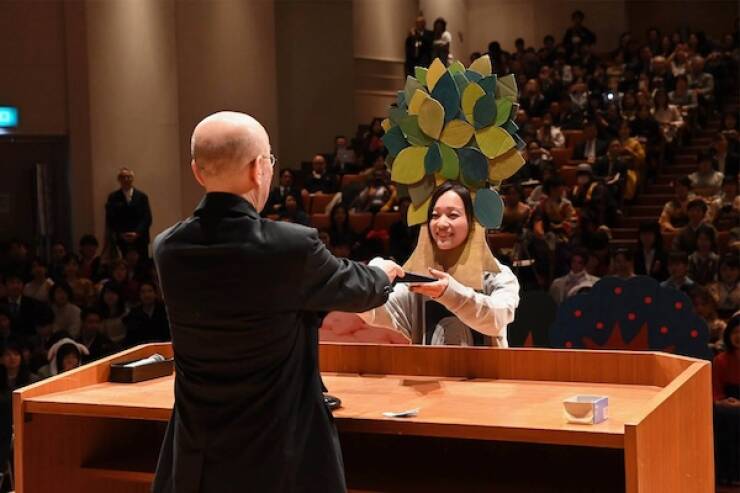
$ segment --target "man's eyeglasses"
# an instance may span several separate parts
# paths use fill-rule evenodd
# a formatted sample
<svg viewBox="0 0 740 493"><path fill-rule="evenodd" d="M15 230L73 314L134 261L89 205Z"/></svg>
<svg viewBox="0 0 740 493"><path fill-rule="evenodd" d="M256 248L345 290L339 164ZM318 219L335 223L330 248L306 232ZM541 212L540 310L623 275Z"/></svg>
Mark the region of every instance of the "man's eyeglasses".
<svg viewBox="0 0 740 493"><path fill-rule="evenodd" d="M275 155L273 154L269 154L262 157L268 158L272 167L274 167L277 162L277 159Z"/></svg>

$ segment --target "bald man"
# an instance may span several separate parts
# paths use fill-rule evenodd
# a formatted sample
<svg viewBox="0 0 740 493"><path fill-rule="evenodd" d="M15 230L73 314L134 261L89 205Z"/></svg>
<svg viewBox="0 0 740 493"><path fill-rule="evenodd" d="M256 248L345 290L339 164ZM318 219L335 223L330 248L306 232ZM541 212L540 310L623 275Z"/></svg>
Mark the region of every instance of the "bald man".
<svg viewBox="0 0 740 493"><path fill-rule="evenodd" d="M341 451L330 411L325 407L317 364L318 324L313 313L328 311L361 312L384 304L395 276L404 274L396 264L378 259L366 266L331 256L313 228L262 219L259 214L268 199L274 163L266 130L253 118L241 113L223 112L207 117L196 126L192 138L192 173L207 193L192 216L161 233L154 241L154 254L171 325L176 368L174 407L161 452L153 488L154 493L345 492Z"/></svg>

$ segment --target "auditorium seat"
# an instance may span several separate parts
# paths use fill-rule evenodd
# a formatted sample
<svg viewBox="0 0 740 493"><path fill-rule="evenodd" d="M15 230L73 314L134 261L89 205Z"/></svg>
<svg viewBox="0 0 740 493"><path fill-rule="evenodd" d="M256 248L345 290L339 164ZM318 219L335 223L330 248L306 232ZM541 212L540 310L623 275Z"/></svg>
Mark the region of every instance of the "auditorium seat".
<svg viewBox="0 0 740 493"><path fill-rule="evenodd" d="M576 176L577 168L572 166L564 166L559 168L558 172L565 182L568 187L573 187L576 183Z"/></svg>
<svg viewBox="0 0 740 493"><path fill-rule="evenodd" d="M553 161L556 167L561 167L567 165L572 156L573 152L573 147L566 147L564 148L553 148L549 150L553 158Z"/></svg>
<svg viewBox="0 0 740 493"><path fill-rule="evenodd" d="M349 217L349 221L350 227L355 233L361 234L365 232L369 229L372 224L373 220L373 214L368 212L360 212L358 213L350 213Z"/></svg>
<svg viewBox="0 0 740 493"><path fill-rule="evenodd" d="M359 182L363 181L364 177L362 175L356 174L346 174L342 176L341 183L341 187L343 188L353 183Z"/></svg>
<svg viewBox="0 0 740 493"><path fill-rule="evenodd" d="M321 213L314 213L316 214L311 214L310 219L311 225L319 230L328 230L330 226L330 218L329 214Z"/></svg>
<svg viewBox="0 0 740 493"><path fill-rule="evenodd" d="M574 148L578 143L584 140L583 130L563 130L563 134L566 140L566 147Z"/></svg>
<svg viewBox="0 0 740 493"><path fill-rule="evenodd" d="M333 198L335 194L314 193L311 197L311 201L310 212L313 214L318 213L322 213L326 212L326 208Z"/></svg>
<svg viewBox="0 0 740 493"><path fill-rule="evenodd" d="M373 229L389 229L391 225L400 220L400 212L381 212L377 213L373 221Z"/></svg>
<svg viewBox="0 0 740 493"><path fill-rule="evenodd" d="M509 233L496 232L487 234L487 240L489 247L492 251L497 251L503 249L509 249L513 248L516 242L517 238L517 234Z"/></svg>

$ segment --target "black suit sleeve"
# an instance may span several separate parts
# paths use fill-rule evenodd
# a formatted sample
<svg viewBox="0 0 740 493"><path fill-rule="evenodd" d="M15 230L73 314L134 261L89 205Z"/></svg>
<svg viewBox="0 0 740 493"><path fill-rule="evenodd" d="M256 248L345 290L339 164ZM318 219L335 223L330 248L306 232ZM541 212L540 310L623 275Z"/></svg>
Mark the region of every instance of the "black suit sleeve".
<svg viewBox="0 0 740 493"><path fill-rule="evenodd" d="M144 236L147 236L152 223L152 216L147 194L141 193L141 216L136 228L136 232Z"/></svg>
<svg viewBox="0 0 740 493"><path fill-rule="evenodd" d="M303 309L310 311L326 311L363 312L384 304L390 292L390 284L386 275L379 269L348 260L334 257L319 239L315 230L309 237L309 252L306 259L302 291Z"/></svg>

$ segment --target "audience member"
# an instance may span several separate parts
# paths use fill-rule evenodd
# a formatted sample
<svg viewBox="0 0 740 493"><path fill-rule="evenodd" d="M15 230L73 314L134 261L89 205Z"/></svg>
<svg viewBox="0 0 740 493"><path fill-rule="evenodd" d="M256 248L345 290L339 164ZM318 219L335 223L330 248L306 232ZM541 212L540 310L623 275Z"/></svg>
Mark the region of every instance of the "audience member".
<svg viewBox="0 0 740 493"><path fill-rule="evenodd" d="M699 155L698 169L689 175L693 188L696 194L700 195L710 201L716 200L719 196L724 177L722 173L713 169L714 162L712 153L708 150Z"/></svg>
<svg viewBox="0 0 740 493"><path fill-rule="evenodd" d="M634 265L634 257L631 250L624 248L619 248L613 254L611 263L612 275L624 280L627 280L635 276Z"/></svg>
<svg viewBox="0 0 740 493"><path fill-rule="evenodd" d="M126 329L126 346L132 346L152 342L162 342L170 340L169 323L164 303L160 300L157 286L153 282L142 282L139 291L139 304L133 308L123 319Z"/></svg>
<svg viewBox="0 0 740 493"><path fill-rule="evenodd" d="M41 258L37 257L31 261L31 279L25 286L23 290L23 295L33 299L41 303L49 303L49 291L54 282L47 274L47 267L45 262Z"/></svg>
<svg viewBox="0 0 740 493"><path fill-rule="evenodd" d="M139 190L133 187L134 179L134 173L130 168L123 167L119 169L118 178L120 189L111 193L108 197L105 208L106 214L106 228L111 233L113 241L123 254L130 248L136 248L144 258L148 256L149 235L152 219L148 196Z"/></svg>
<svg viewBox="0 0 740 493"><path fill-rule="evenodd" d="M589 255L586 250L575 250L571 256L570 263L570 270L566 275L554 279L549 290L550 296L559 304L569 297L586 287L590 287L597 282L599 278L588 273L586 269Z"/></svg>
<svg viewBox="0 0 740 493"><path fill-rule="evenodd" d="M727 314L733 314L740 309L740 259L737 254L727 253L722 259L720 263L718 281L709 285L708 288L717 301L718 310Z"/></svg>
<svg viewBox="0 0 740 493"><path fill-rule="evenodd" d="M724 351L716 355L712 363L712 385L714 410L715 467L718 484L729 485L740 481L740 450L738 446L738 436L740 436L740 317L736 316L731 319L724 332L723 337Z"/></svg>
<svg viewBox="0 0 740 493"><path fill-rule="evenodd" d="M689 276L697 283L703 286L715 281L719 268L719 256L716 252L717 248L716 241L716 231L710 225L704 224L699 227L696 232L696 250L689 257Z"/></svg>
<svg viewBox="0 0 740 493"><path fill-rule="evenodd" d="M585 161L593 165L598 158L605 155L607 148L607 143L598 138L597 126L594 121L589 120L584 124L583 131L584 140L575 146L572 158L575 160Z"/></svg>
<svg viewBox="0 0 740 493"><path fill-rule="evenodd" d="M99 297L98 305L98 309L103 318L102 322L103 328L102 333L115 343L120 343L126 338L126 327L123 320L127 313L126 307L122 291L121 286L114 283L106 283L103 287Z"/></svg>
<svg viewBox="0 0 740 493"><path fill-rule="evenodd" d="M10 317L11 321L12 331L17 334L26 336L32 334L34 329L34 317L38 303L33 298L23 295L24 285L24 280L21 274L14 272L10 272L5 277L6 298L1 301Z"/></svg>
<svg viewBox="0 0 740 493"><path fill-rule="evenodd" d="M680 229L673 242L673 249L685 252L693 252L696 248L696 240L698 229L705 224L705 220L708 208L706 202L701 199L693 199L688 203L687 208L688 221L687 225Z"/></svg>
<svg viewBox="0 0 740 493"><path fill-rule="evenodd" d="M328 171L326 160L323 155L317 154L312 158L312 172L304 182L304 186L309 193L314 193L335 194L339 189L339 181L337 175Z"/></svg>
<svg viewBox="0 0 740 493"><path fill-rule="evenodd" d="M83 307L91 305L95 299L95 291L94 286L91 280L79 276L80 263L78 256L70 252L65 258L64 263L64 277L63 282L71 288L73 294L71 301L78 306Z"/></svg>
<svg viewBox="0 0 740 493"><path fill-rule="evenodd" d="M687 176L672 183L675 197L664 205L660 216L659 223L663 232L672 232L677 231L688 223L688 204L696 198L691 191L692 186L691 181Z"/></svg>
<svg viewBox="0 0 740 493"><path fill-rule="evenodd" d="M299 204L301 203L301 197L293 194L290 194L285 196L283 205L280 207L280 211L278 214L278 220L288 222L299 224L306 226L310 226L310 218L302 209Z"/></svg>
<svg viewBox="0 0 740 493"><path fill-rule="evenodd" d="M91 234L86 234L81 237L79 244L80 261L79 272L79 276L86 279L90 279L93 283L99 281L103 274L100 256L98 254L99 243L95 236Z"/></svg>
<svg viewBox="0 0 740 493"><path fill-rule="evenodd" d="M108 338L104 331L103 320L102 314L96 308L85 308L81 313L81 324L80 335L77 342L87 348L88 354L82 355L82 362L87 363L115 353L120 348Z"/></svg>
<svg viewBox="0 0 740 493"><path fill-rule="evenodd" d="M432 60L432 51L433 33L426 28L426 20L421 14L416 18L415 25L411 30L405 41L405 67L406 75L414 75L415 66L428 67Z"/></svg>
<svg viewBox="0 0 740 493"><path fill-rule="evenodd" d="M662 282L660 286L669 287L687 292L696 284L688 276L688 256L685 252L679 251L673 251L669 254L668 261L668 269L669 275L668 279Z"/></svg>
<svg viewBox="0 0 740 493"><path fill-rule="evenodd" d="M660 282L665 281L668 277L668 256L663 247L663 238L660 231L660 225L656 222L645 222L640 224L638 232L638 245L634 257L634 270L636 275L646 275L652 277Z"/></svg>
<svg viewBox="0 0 740 493"><path fill-rule="evenodd" d="M262 215L279 214L284 204L285 200L288 195L292 195L296 197L301 197L300 191L296 186L295 174L293 170L289 169L284 169L280 171L279 180L279 184L272 189L269 196L264 210ZM298 202L299 208L303 208L302 200Z"/></svg>
<svg viewBox="0 0 740 493"><path fill-rule="evenodd" d="M68 334L72 337L78 337L81 323L80 316L81 311L79 307L71 302L73 295L72 289L65 283L57 283L52 286L49 293L51 305L54 315L54 332L64 332Z"/></svg>

